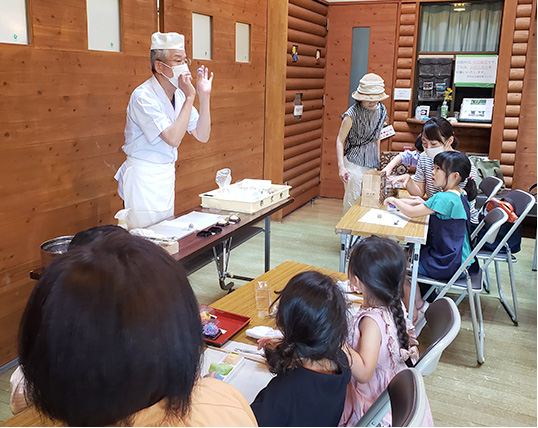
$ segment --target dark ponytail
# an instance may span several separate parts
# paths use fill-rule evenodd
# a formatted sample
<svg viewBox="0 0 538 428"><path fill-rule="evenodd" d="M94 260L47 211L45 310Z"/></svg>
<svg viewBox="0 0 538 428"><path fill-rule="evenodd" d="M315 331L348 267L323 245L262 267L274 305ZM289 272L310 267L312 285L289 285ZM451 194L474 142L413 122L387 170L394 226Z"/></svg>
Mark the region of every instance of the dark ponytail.
<svg viewBox="0 0 538 428"><path fill-rule="evenodd" d="M349 273L357 277L367 289L369 294L377 301L389 308L396 326L400 348L409 350L409 337L407 331L406 323L401 301L403 292L403 285L405 278L406 260L404 252L398 243L389 239L373 236L359 242L354 248L350 257L349 268Z"/></svg>
<svg viewBox="0 0 538 428"><path fill-rule="evenodd" d="M448 175L452 173L457 172L460 176L460 182L467 180L464 190L466 191L468 201L471 201L475 199L477 195L477 188L474 179L470 178L471 167L471 163L467 156L463 153L458 151L443 151L435 156L434 163L436 165Z"/></svg>
<svg viewBox="0 0 538 428"><path fill-rule="evenodd" d="M455 150L458 146L458 142L454 134L453 128L450 122L446 119L440 116L436 116L425 123L423 130L421 134L425 135L428 140L443 142L447 141L451 136L453 139L451 146Z"/></svg>

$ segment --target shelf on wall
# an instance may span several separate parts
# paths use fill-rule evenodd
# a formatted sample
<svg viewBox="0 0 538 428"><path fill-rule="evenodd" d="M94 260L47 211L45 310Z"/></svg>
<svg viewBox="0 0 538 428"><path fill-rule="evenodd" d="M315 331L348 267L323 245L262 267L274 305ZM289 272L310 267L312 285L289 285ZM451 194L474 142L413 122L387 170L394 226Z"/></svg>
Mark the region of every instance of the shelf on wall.
<svg viewBox="0 0 538 428"><path fill-rule="evenodd" d="M453 128L472 128L485 129L489 129L493 128L491 123L468 122L457 122L455 123L451 122ZM422 125L426 123L426 121L420 120L413 118L409 118L405 121L410 124L421 125Z"/></svg>

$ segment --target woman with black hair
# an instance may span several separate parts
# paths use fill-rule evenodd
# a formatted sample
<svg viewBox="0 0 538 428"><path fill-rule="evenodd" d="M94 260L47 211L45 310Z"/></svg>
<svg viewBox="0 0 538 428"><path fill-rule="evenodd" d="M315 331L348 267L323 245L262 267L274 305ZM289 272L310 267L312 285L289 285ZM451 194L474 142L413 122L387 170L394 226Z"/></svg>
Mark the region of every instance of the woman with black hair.
<svg viewBox="0 0 538 428"><path fill-rule="evenodd" d="M432 175L434 168L434 159L437 154L447 151L455 151L458 146L458 142L454 134L453 128L450 122L444 118L440 117L434 117L425 123L421 135L421 140L425 151L420 156L416 168L415 176L411 177L408 173L400 176L390 177L391 183L401 182L406 188L411 196L417 196L422 198L425 194L428 199L434 194L443 190L435 184ZM471 164L470 174L460 184L461 189L465 187L468 179L474 180L478 175L476 168ZM471 221L474 225L478 224L478 212L475 207L475 202L471 201Z"/></svg>
<svg viewBox="0 0 538 428"><path fill-rule="evenodd" d="M346 302L341 292L331 278L319 272L307 271L294 276L280 293L274 304L278 302L276 324L283 334L283 339L276 343L266 343L261 339L260 344L265 344L265 352L269 369L276 375L258 395L251 406L256 416L259 426L336 426L342 413L347 385L350 379L350 371L346 356L342 349L347 336Z"/></svg>
<svg viewBox="0 0 538 428"><path fill-rule="evenodd" d="M26 381L27 397L43 415L72 426L102 426L107 425L182 426L187 425L256 426L255 418L246 401L232 386L213 378L199 379L200 356L203 350L202 328L197 301L182 267L162 249L147 240L127 234L112 233L99 236L90 243L70 249L67 253L58 257L50 264L31 295L21 322L19 341L19 358Z"/></svg>

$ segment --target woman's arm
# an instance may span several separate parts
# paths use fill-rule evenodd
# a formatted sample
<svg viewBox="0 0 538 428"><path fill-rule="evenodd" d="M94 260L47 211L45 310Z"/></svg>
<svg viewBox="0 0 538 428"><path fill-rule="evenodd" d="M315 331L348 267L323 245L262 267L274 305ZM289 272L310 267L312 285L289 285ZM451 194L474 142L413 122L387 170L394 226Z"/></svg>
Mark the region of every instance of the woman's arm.
<svg viewBox="0 0 538 428"><path fill-rule="evenodd" d="M336 150L339 173L340 179L345 183L347 183L349 178L349 174L347 170L344 165L344 149L345 141L350 130L352 125L352 119L347 115L345 115L340 127L336 142Z"/></svg>
<svg viewBox="0 0 538 428"><path fill-rule="evenodd" d="M357 349L356 351L348 345L345 345L344 350L348 356L352 375L359 383L367 383L372 377L377 365L381 343L381 333L378 325L371 317L364 317L360 325L360 336Z"/></svg>
<svg viewBox="0 0 538 428"><path fill-rule="evenodd" d="M419 217L434 213L435 212L422 203L422 204L413 205L403 200L391 197L385 199L384 204L386 205L391 204L396 206L402 213L411 218Z"/></svg>

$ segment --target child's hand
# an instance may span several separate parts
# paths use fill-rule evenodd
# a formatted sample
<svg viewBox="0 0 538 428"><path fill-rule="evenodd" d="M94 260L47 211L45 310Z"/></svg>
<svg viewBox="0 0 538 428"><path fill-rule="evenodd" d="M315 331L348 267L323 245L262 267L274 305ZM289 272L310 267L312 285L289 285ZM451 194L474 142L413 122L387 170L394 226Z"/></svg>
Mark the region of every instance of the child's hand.
<svg viewBox="0 0 538 428"><path fill-rule="evenodd" d="M395 205L394 201L397 199L394 197L389 197L384 200L384 205L388 205L390 204Z"/></svg>
<svg viewBox="0 0 538 428"><path fill-rule="evenodd" d="M388 176L387 178L394 188L395 187L397 183L401 183L401 187L406 188L408 182L410 178L410 174L405 174L401 175L393 176Z"/></svg>
<svg viewBox="0 0 538 428"><path fill-rule="evenodd" d="M265 348L274 349L280 344L281 340L272 338L262 338L258 340L258 350Z"/></svg>

